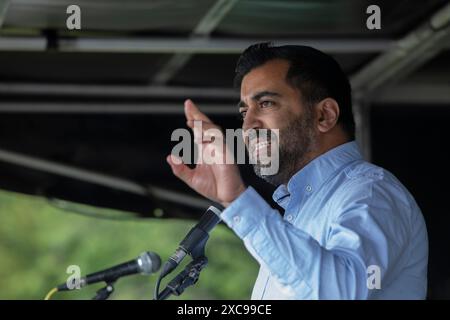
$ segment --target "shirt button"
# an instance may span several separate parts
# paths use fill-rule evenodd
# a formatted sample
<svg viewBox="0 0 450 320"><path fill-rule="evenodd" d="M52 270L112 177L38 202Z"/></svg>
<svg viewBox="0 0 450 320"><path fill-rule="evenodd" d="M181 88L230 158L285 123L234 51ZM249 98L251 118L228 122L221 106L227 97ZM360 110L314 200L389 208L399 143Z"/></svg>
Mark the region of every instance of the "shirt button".
<svg viewBox="0 0 450 320"><path fill-rule="evenodd" d="M307 185L305 189L306 189L307 192L311 192L312 191L312 187L309 185Z"/></svg>
<svg viewBox="0 0 450 320"><path fill-rule="evenodd" d="M237 225L241 220L240 216L235 216L234 215L233 220Z"/></svg>
<svg viewBox="0 0 450 320"><path fill-rule="evenodd" d="M293 217L290 213L289 215L287 215L286 219L288 220L286 221L292 222L293 218Z"/></svg>

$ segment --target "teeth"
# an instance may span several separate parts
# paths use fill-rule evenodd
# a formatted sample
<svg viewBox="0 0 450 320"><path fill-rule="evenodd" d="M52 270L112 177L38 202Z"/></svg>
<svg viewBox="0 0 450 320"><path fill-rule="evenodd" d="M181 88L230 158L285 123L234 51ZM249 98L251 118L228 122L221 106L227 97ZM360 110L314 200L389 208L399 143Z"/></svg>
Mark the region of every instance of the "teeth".
<svg viewBox="0 0 450 320"><path fill-rule="evenodd" d="M258 143L255 147L255 150L258 150L262 148L267 146L269 143L270 142L260 142L262 143Z"/></svg>
<svg viewBox="0 0 450 320"><path fill-rule="evenodd" d="M270 145L270 141L264 141L266 142L261 142L256 144L253 148L253 152L252 152L256 157L256 153L260 151L258 150L265 148L269 145Z"/></svg>

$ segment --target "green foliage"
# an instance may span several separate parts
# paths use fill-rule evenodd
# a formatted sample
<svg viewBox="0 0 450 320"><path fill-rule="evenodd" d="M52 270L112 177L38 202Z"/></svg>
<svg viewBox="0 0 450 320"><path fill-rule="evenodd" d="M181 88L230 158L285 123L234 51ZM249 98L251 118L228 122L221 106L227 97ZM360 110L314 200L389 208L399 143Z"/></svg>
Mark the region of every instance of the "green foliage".
<svg viewBox="0 0 450 320"><path fill-rule="evenodd" d="M42 299L49 290L57 284L65 282L68 276L65 269L70 265L79 265L83 275L135 258L143 251L153 251L158 253L163 260L167 259L190 228L194 225L195 221L144 219L110 220L87 217L54 207L46 199L0 191L0 299ZM187 289L181 297L173 297L170 299L248 299L257 273L257 264L247 252L242 243L226 226L221 225L214 229L207 245L208 267L202 272L198 284ZM119 279L111 299L152 299L156 275L149 276L135 275ZM103 284L98 284L67 293L55 293L53 299L90 299ZM126 216L131 214L110 210L82 206L84 211L108 213L108 216Z"/></svg>

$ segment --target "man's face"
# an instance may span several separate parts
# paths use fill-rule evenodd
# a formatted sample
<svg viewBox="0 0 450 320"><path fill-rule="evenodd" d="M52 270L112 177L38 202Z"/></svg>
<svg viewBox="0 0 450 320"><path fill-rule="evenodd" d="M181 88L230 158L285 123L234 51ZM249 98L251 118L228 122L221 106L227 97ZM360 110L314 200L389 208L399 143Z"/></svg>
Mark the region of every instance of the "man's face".
<svg viewBox="0 0 450 320"><path fill-rule="evenodd" d="M243 117L243 129L245 133L252 129L257 132L261 129L279 129L279 168L278 173L271 175L264 175L262 171L263 163L257 162L254 166L255 173L267 181L275 185L286 183L293 174L306 162L308 154L315 145L314 115L311 109L303 103L300 91L287 82L286 76L290 66L288 61L276 59L270 61L259 67L253 69L243 78L241 86L241 99L239 111ZM270 144L277 141L273 135L268 139L262 139L250 134L246 143L250 157L257 158L265 147L264 154L270 154Z"/></svg>

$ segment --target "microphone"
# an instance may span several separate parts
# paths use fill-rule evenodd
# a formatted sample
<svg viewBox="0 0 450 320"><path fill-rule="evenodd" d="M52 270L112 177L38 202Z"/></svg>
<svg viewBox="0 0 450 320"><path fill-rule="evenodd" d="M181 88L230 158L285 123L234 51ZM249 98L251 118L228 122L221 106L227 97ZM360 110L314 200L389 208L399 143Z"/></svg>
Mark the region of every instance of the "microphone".
<svg viewBox="0 0 450 320"><path fill-rule="evenodd" d="M198 223L194 226L180 243L178 248L163 266L163 269L160 276L161 279L175 269L181 262L187 254L189 254L194 257L199 252L196 250L203 250L205 244L209 237L209 233L221 220L220 215L222 211L214 206L210 206L200 219Z"/></svg>
<svg viewBox="0 0 450 320"><path fill-rule="evenodd" d="M121 277L138 273L148 275L156 272L160 269L161 261L160 256L153 252L143 252L140 256L135 259L112 267L101 271L96 272L81 278L80 281L80 287L95 283L104 281L107 282L112 282ZM65 291L73 289L68 286L68 282L57 286L57 291Z"/></svg>

